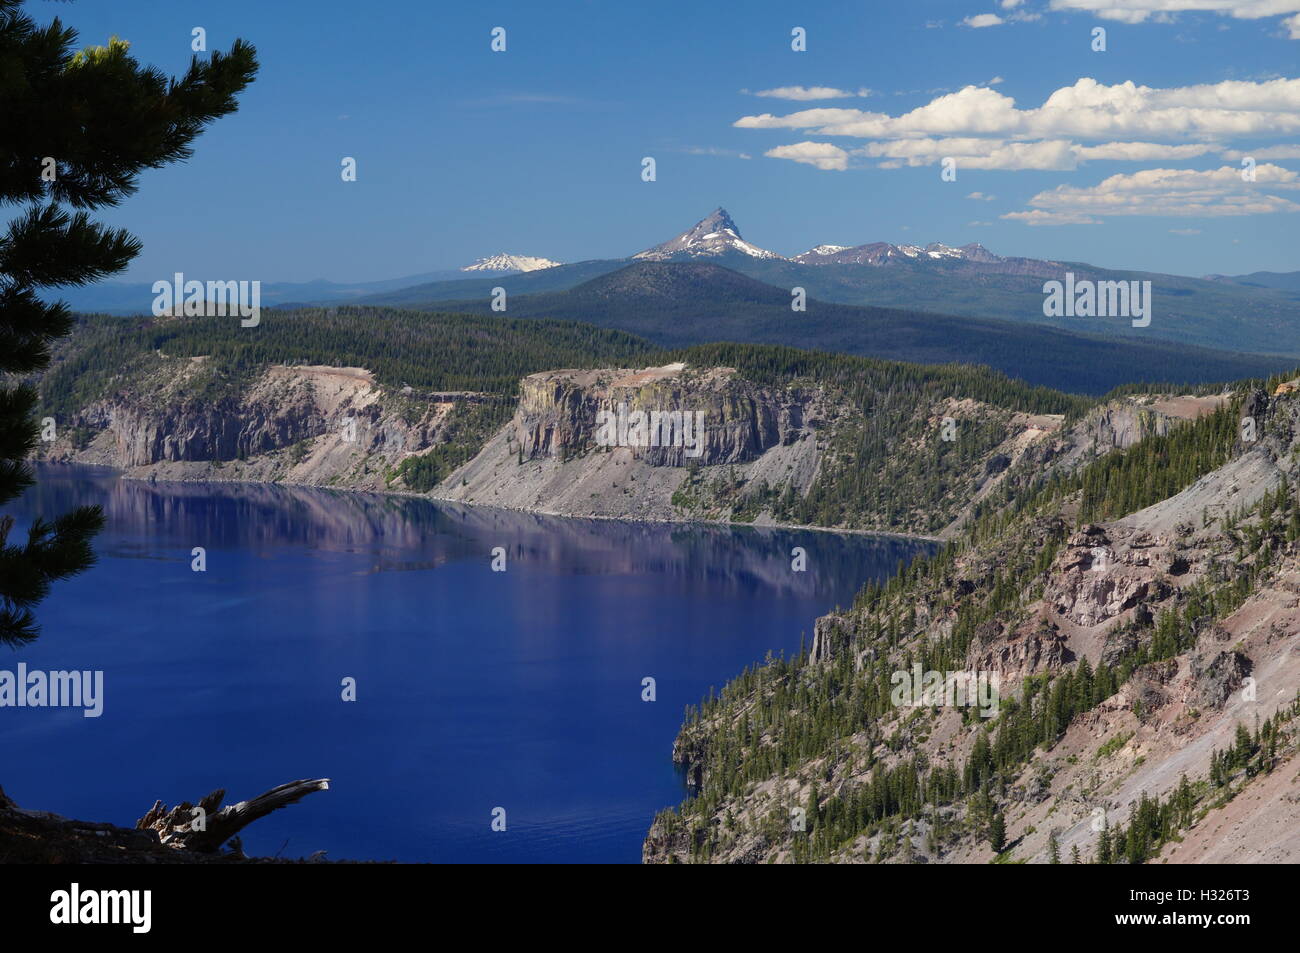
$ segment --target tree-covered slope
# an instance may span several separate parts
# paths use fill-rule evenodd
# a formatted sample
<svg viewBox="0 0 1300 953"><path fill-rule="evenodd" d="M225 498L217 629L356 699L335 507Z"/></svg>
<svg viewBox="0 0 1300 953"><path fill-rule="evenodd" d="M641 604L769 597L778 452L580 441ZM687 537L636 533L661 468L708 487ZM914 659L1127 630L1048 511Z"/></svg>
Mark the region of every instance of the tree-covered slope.
<svg viewBox="0 0 1300 953"><path fill-rule="evenodd" d="M137 381L169 358L209 356L205 372L194 379L193 388L211 388L211 394L227 392L255 370L270 364L314 364L366 368L386 387L450 391L469 390L511 395L523 375L556 367L580 367L635 361L658 350L648 343L622 332L569 322L534 322L456 314L442 314L367 307L342 307L265 311L257 328L242 328L237 318L149 318L96 315L80 317L72 337L57 350L52 368L41 379L42 406L54 411L70 412L111 391L118 382Z"/></svg>
<svg viewBox="0 0 1300 953"><path fill-rule="evenodd" d="M1300 581L1300 496L1297 492L1299 401L1274 380L1238 384L1235 397L1198 420L1003 496L952 547L908 567L885 585L868 585L850 607L818 620L812 645L797 657L756 665L690 712L673 750L698 794L655 820L644 855L655 862L924 861L1144 862L1157 856L1259 779L1280 769L1293 774L1300 742L1299 665L1293 654L1300 613L1292 595ZM1001 677L1001 697L987 713L938 697L914 705L894 689L917 665L922 672L967 672ZM1260 842L1248 846L1260 858L1280 845ZM1198 830L1201 841L1224 837L1211 827Z"/></svg>

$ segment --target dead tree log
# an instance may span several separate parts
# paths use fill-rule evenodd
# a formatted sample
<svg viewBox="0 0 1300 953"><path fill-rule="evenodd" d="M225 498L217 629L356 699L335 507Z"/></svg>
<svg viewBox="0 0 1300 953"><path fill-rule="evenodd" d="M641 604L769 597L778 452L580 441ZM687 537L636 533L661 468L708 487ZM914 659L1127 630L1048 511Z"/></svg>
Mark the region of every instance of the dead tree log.
<svg viewBox="0 0 1300 953"><path fill-rule="evenodd" d="M226 793L223 788L210 793L196 805L185 802L168 810L160 799L136 824L136 830L156 830L161 844L174 848L203 852L214 852L249 824L316 791L329 790L329 779L303 779L278 786L252 799L221 808Z"/></svg>

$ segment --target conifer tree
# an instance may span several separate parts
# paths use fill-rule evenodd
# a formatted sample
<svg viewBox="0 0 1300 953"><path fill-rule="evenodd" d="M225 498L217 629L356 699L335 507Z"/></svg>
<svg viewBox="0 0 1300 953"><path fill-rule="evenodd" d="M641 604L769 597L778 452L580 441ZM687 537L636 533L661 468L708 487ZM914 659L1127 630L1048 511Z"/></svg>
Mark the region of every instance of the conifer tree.
<svg viewBox="0 0 1300 953"><path fill-rule="evenodd" d="M40 291L87 284L122 271L141 249L141 242L123 229L110 229L92 221L86 210L114 206L135 191L139 173L190 157L190 144L210 122L237 109L236 95L252 81L258 67L253 47L237 39L228 53L214 52L204 62L194 56L184 77L171 80L156 68L141 66L128 52L129 44L115 37L106 45L74 51L79 36L56 19L43 28L21 10L21 0L0 0L0 204L25 206L0 235L0 506L17 498L35 482L26 460L38 444L41 429L36 419L37 393L27 380L49 366L52 343L70 333L74 320L65 303L42 300ZM10 540L14 520L0 519L0 643L16 647L34 640L40 632L32 610L48 593L51 582L82 572L94 562L91 540L104 522L99 507L81 507L50 520L34 519L24 544Z"/></svg>
<svg viewBox="0 0 1300 953"><path fill-rule="evenodd" d="M1111 842L1111 833L1109 827L1108 819L1103 819L1103 826L1100 834L1097 855L1097 863L1105 865L1109 865L1113 862L1113 858Z"/></svg>
<svg viewBox="0 0 1300 953"><path fill-rule="evenodd" d="M995 811L990 821L988 837L989 844L997 854L1001 854L1006 845L1006 834L1005 821L1001 812Z"/></svg>

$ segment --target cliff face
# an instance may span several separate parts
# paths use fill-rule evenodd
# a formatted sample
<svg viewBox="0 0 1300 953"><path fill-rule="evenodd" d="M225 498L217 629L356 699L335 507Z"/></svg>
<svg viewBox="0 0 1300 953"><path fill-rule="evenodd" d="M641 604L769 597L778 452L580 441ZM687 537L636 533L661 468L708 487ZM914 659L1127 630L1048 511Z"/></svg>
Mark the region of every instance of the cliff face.
<svg viewBox="0 0 1300 953"><path fill-rule="evenodd" d="M446 439L447 419L455 408L477 395L388 395L365 369L317 366L267 366L245 386L209 399L192 396L189 385L203 369L201 359L174 362L167 373L143 386L127 388L93 401L58 427L59 440L41 447L44 459L114 466L137 476L176 479L279 481L306 484L386 489L393 469L408 457L419 456Z"/></svg>
<svg viewBox="0 0 1300 953"><path fill-rule="evenodd" d="M731 368L689 371L682 364L636 371L551 372L524 377L513 429L523 459L572 456L611 443L629 447L632 457L654 466L681 466L694 459L701 465L747 463L774 446L791 444L805 433L805 419L812 397L804 391L773 391L739 378ZM641 440L629 428L640 414L646 429ZM684 418L692 429L685 441L678 441L676 431ZM602 420L613 424L613 432L602 435ZM654 424L671 417L667 426Z"/></svg>
<svg viewBox="0 0 1300 953"><path fill-rule="evenodd" d="M729 368L694 368L674 364L656 368L545 372L523 378L515 418L495 435L475 458L449 476L433 493L440 498L562 515L653 520L728 519L737 512L750 488L778 486L803 495L814 480L825 441L822 418L829 399L816 388L767 388L748 381ZM738 491L736 498L722 502L703 489L706 502L695 508L684 505L683 488L708 481L703 474L726 474Z"/></svg>

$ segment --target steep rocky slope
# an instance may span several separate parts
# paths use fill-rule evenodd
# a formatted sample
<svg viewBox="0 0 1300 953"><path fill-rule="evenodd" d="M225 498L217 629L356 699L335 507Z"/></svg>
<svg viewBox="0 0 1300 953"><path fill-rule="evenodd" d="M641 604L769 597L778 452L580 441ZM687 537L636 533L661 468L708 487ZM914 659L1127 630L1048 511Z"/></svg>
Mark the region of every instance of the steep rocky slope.
<svg viewBox="0 0 1300 953"><path fill-rule="evenodd" d="M57 439L41 447L45 460L114 466L134 476L156 479L281 482L363 489L406 489L399 469L404 460L428 454L456 437L456 424L493 411L493 398L472 393L390 393L376 383L372 374L363 368L268 365L253 375L247 385L209 400L196 384L206 370L207 358L170 359L163 370L91 401L55 430Z"/></svg>
<svg viewBox="0 0 1300 953"><path fill-rule="evenodd" d="M847 612L818 619L810 655L750 670L689 716L672 751L698 794L655 820L644 847L647 862L1009 862L1091 861L1294 862L1300 858L1300 700L1300 399L1283 387L1235 397L1147 404L1140 413L1188 415L1221 404L1219 412L1133 447L1132 456L1104 458L1000 511L989 510L948 552L911 568L886 587L870 587ZM914 699L893 694L896 673L909 674L917 664L922 672L978 673L1002 691L989 719L957 696ZM1113 408L1092 415L1073 431L1121 445L1134 433ZM1159 500L1150 488L1153 462L1181 476L1181 487ZM1067 433L1037 445L1041 455L1069 439ZM1167 426L1148 416L1142 431L1157 434ZM1005 826L1005 847L993 850L997 825ZM1058 459L1092 454L1066 446Z"/></svg>
<svg viewBox="0 0 1300 953"><path fill-rule="evenodd" d="M712 473L724 473L729 486L756 488L762 482L804 494L817 473L819 433L827 424L826 414L845 411L830 407L822 389L762 387L744 379L731 368L697 369L675 364L657 368L549 372L524 378L515 418L489 441L474 459L452 474L433 494L446 499L572 516L625 517L656 520L729 517L740 507L712 498L713 508L688 507L679 489ZM627 419L638 413L679 414L681 423L699 421L703 429L686 435L672 429L650 433L650 445L632 433L603 440L598 421L607 413L616 425L620 407Z"/></svg>

